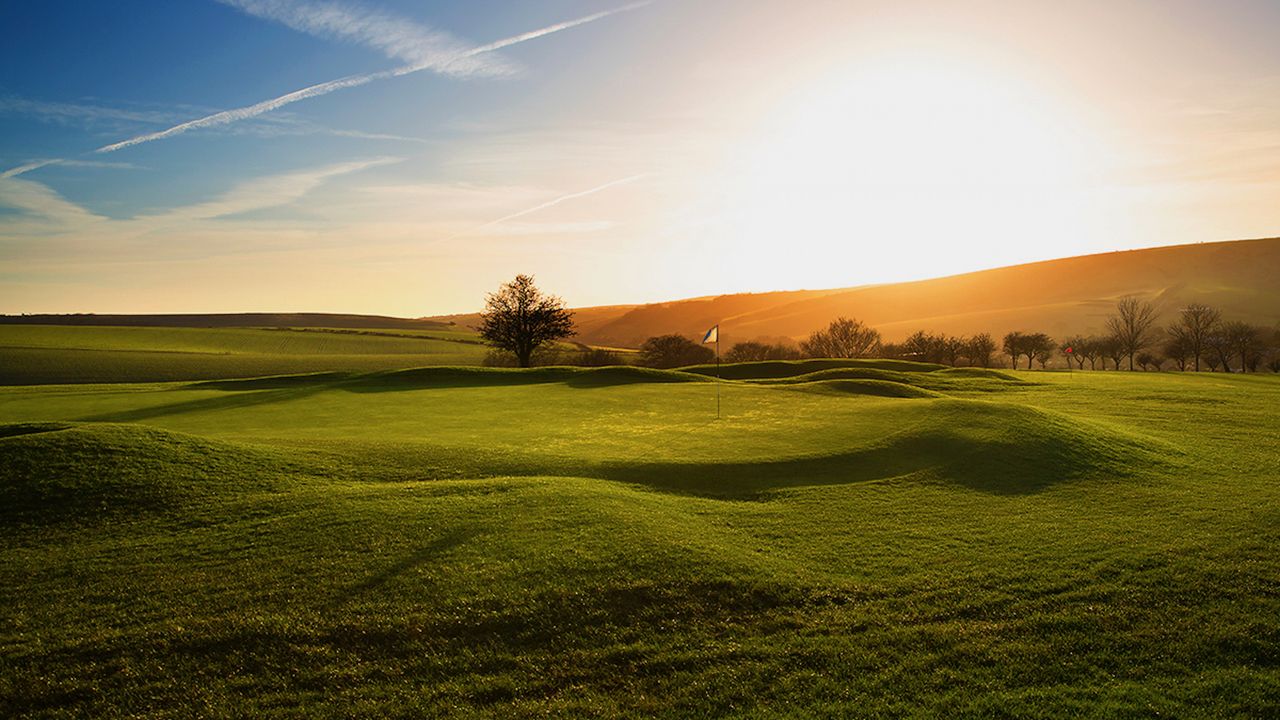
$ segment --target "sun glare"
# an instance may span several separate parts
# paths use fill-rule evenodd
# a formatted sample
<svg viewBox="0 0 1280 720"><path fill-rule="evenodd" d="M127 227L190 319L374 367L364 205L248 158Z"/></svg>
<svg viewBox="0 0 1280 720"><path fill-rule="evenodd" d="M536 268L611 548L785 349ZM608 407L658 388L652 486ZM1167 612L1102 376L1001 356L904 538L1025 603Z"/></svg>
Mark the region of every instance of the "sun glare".
<svg viewBox="0 0 1280 720"><path fill-rule="evenodd" d="M765 122L755 148L740 158L736 168L735 233L739 242L758 248L775 246L782 237L831 259L881 262L874 275L887 280L951 273L1026 258L1024 240L1062 240L1091 232L1080 202L1099 152L1086 141L1086 131L1054 100L1021 81L987 70L950 62L917 58L866 64L836 72L781 102L777 113ZM850 284L848 264L825 279L835 285ZM865 251L870 243L881 249L873 258ZM812 281L812 265L802 272Z"/></svg>

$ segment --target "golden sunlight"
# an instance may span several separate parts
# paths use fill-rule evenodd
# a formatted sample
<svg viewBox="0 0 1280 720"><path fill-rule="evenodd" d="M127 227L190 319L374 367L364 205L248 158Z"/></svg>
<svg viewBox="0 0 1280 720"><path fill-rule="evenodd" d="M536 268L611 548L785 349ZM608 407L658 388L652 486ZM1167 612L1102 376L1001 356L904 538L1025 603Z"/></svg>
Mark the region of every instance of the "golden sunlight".
<svg viewBox="0 0 1280 720"><path fill-rule="evenodd" d="M862 63L836 71L780 102L778 111L764 122L752 152L743 157L733 173L738 186L735 235L750 248L776 247L779 238L790 238L833 260L856 260L867 243L898 244L901 254L879 255L890 263L876 274L888 279L947 274L986 265L1018 261L1026 252L1020 240L1054 241L1081 240L1093 232L1088 186L1108 157L1080 119L1061 102L1012 75L946 58L915 55ZM972 257L975 246L984 250L982 259Z"/></svg>

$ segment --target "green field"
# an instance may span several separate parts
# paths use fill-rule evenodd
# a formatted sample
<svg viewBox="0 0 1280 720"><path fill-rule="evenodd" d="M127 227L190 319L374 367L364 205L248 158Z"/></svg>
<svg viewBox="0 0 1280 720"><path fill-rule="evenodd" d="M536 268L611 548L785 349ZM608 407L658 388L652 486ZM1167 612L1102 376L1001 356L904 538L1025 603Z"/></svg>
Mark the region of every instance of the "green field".
<svg viewBox="0 0 1280 720"><path fill-rule="evenodd" d="M353 366L315 375L234 381L0 387L0 716L120 716L133 715L707 717L1275 717L1280 706L1280 377L1218 374L997 372L871 361L811 361L725 367L721 383L704 374L627 368L510 370L448 367L369 373ZM282 331L247 331L243 343L269 355ZM171 340L203 353L199 334Z"/></svg>
<svg viewBox="0 0 1280 720"><path fill-rule="evenodd" d="M257 329L250 328L131 327L0 325L0 385L60 383L141 382L248 377L333 370L366 372L424 365L479 365L487 350L474 333L464 329L402 330L350 330L322 328Z"/></svg>

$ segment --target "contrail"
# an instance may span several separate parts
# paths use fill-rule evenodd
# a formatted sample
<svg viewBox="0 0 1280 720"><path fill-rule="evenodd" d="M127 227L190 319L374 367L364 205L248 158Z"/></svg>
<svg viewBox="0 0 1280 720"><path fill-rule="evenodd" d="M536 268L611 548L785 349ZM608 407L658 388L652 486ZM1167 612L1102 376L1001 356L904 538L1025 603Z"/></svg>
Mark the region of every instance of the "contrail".
<svg viewBox="0 0 1280 720"><path fill-rule="evenodd" d="M240 108L224 111L176 125L164 130L142 135L98 148L95 153L108 153L132 146L181 134L190 130L232 123L273 111L288 104L384 79L406 75L429 69L442 69L451 64L482 54L487 53L648 5L653 0L645 0L517 35L446 57L404 66L390 70L354 75L310 86L278 97Z"/></svg>
<svg viewBox="0 0 1280 720"><path fill-rule="evenodd" d="M66 161L59 159L48 159L31 162L0 173L0 179L11 178L46 166L64 163Z"/></svg>
<svg viewBox="0 0 1280 720"><path fill-rule="evenodd" d="M443 239L442 242L473 234L513 219L541 211L568 201L597 193L610 188L634 182L645 178L648 174L638 174L609 182L599 186L586 190L564 195L540 204L496 219L455 234Z"/></svg>

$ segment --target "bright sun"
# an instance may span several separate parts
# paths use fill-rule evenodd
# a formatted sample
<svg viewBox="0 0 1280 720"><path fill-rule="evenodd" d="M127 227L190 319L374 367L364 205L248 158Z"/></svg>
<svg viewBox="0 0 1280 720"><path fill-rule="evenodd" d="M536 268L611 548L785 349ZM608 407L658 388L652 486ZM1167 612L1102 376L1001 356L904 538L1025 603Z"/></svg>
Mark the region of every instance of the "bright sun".
<svg viewBox="0 0 1280 720"><path fill-rule="evenodd" d="M758 257L787 238L791 248L808 249L809 267L794 270L814 287L814 256L835 260L829 277L817 280L838 285L862 281L838 261L855 262L873 278L891 280L945 274L1012 262L1031 256L1026 245L1079 239L1093 230L1081 201L1099 152L1062 106L1024 83L982 69L936 60L914 59L876 62L837 72L781 103L779 111L767 121L755 148L735 163L732 216L736 243ZM774 257L767 270L775 276L780 270Z"/></svg>

